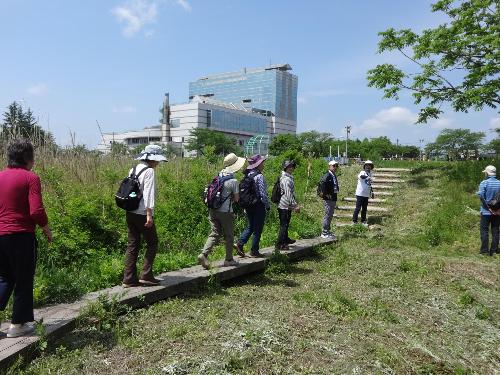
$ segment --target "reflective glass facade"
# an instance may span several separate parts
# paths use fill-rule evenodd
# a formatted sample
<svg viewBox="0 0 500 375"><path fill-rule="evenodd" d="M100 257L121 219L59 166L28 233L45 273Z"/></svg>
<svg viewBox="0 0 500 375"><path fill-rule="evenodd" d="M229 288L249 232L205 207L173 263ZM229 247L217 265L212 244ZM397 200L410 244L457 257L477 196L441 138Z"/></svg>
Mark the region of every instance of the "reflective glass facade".
<svg viewBox="0 0 500 375"><path fill-rule="evenodd" d="M258 134L267 132L267 119L262 116L250 116L243 113L242 114L216 109L212 109L210 119L210 128L218 129L227 131L246 132L254 133Z"/></svg>
<svg viewBox="0 0 500 375"><path fill-rule="evenodd" d="M189 93L190 99L197 95L203 96L225 102L263 110L270 111L274 116L293 121L297 121L297 94L298 80L297 76L292 74L287 71L274 68L263 68L261 69L255 69L243 70L239 72L221 74L202 78L189 84Z"/></svg>

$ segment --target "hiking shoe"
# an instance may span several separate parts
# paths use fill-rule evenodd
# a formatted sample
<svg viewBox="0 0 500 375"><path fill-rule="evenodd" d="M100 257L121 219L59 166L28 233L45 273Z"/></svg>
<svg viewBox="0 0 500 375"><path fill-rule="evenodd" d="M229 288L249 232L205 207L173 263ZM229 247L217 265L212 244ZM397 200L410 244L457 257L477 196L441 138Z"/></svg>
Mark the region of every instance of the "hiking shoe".
<svg viewBox="0 0 500 375"><path fill-rule="evenodd" d="M277 245L275 246L275 250L288 250L290 249L288 245L286 244L282 244L284 245Z"/></svg>
<svg viewBox="0 0 500 375"><path fill-rule="evenodd" d="M238 242L234 244L234 247L236 251L238 256L243 257L241 258L245 257L245 253L243 247L243 245L239 242Z"/></svg>
<svg viewBox="0 0 500 375"><path fill-rule="evenodd" d="M289 239L286 240L286 244L291 245L289 244L293 244L297 241L294 239L287 238Z"/></svg>
<svg viewBox="0 0 500 375"><path fill-rule="evenodd" d="M21 324L11 324L7 332L7 337L9 338L13 338L23 336L34 332L34 328L33 324L27 323L23 323Z"/></svg>
<svg viewBox="0 0 500 375"><path fill-rule="evenodd" d="M239 263L233 259L231 260L225 260L223 265L225 266L223 267L231 267L231 266L235 267L239 265Z"/></svg>
<svg viewBox="0 0 500 375"><path fill-rule="evenodd" d="M260 258L264 257L264 255L258 251L252 251L250 254L250 256L256 258Z"/></svg>
<svg viewBox="0 0 500 375"><path fill-rule="evenodd" d="M159 285L161 281L162 280L157 279L153 277L153 278L144 279L140 279L139 282L141 285L148 286L152 286Z"/></svg>
<svg viewBox="0 0 500 375"><path fill-rule="evenodd" d="M132 283L122 283L122 286L123 288L127 288L138 287L142 285L138 282L134 282Z"/></svg>
<svg viewBox="0 0 500 375"><path fill-rule="evenodd" d="M365 221L366 222L361 222L361 225L365 226L363 227L368 227L368 223Z"/></svg>
<svg viewBox="0 0 500 375"><path fill-rule="evenodd" d="M210 267L210 265L208 261L208 258L202 253L197 257L198 261L198 263L205 269L209 269Z"/></svg>

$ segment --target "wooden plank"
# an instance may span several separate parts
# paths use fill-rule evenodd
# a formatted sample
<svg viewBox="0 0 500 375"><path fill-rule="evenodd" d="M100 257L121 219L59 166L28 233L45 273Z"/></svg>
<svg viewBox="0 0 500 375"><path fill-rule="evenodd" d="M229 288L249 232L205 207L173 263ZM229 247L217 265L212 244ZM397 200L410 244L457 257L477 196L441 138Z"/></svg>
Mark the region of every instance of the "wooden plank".
<svg viewBox="0 0 500 375"><path fill-rule="evenodd" d="M266 258L246 258L236 258L240 265L232 267L222 267L223 261L213 261L211 270L206 270L199 266L195 266L176 271L167 272L157 276L161 281L160 285L149 287L138 287L125 289L120 286L117 286L88 294L78 301L74 303L49 306L35 310L35 318L38 322L42 318L45 330L45 340L52 342L63 336L75 328L79 314L90 303L95 300L102 294L112 297L116 296L119 302L135 308L145 306L185 292L195 286L206 284L211 276L220 281L225 281L264 270L267 262ZM9 324L5 323L1 325L0 336L0 369L7 367L20 356L32 357L36 355L39 338L34 334L17 338L5 338ZM312 253L313 247L333 243L334 240L318 238L299 240L286 251L281 251L293 261L302 258ZM274 252L273 246L260 250L267 257Z"/></svg>

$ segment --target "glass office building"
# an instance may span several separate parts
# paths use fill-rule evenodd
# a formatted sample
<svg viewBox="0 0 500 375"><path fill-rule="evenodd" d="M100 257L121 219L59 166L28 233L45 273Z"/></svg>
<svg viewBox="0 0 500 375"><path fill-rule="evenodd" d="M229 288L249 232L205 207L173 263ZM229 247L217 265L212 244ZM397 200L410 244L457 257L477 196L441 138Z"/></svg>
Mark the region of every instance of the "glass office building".
<svg viewBox="0 0 500 375"><path fill-rule="evenodd" d="M198 96L234 104L266 111L269 116L274 116L278 118L295 122L297 121L297 92L298 80L297 76L289 72L292 68L287 63L260 68L245 69L241 71L218 74L203 77L189 84L189 96L190 100Z"/></svg>

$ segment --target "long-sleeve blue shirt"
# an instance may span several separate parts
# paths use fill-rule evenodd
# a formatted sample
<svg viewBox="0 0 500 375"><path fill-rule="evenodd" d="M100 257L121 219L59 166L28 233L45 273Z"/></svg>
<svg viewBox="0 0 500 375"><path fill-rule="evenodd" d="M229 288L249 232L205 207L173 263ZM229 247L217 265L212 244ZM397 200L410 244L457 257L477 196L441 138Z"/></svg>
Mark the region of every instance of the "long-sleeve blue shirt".
<svg viewBox="0 0 500 375"><path fill-rule="evenodd" d="M478 192L477 193L481 200L481 210L480 208L481 215L492 215L485 204L494 198L495 194L500 191L500 181L494 176L490 176L484 180L480 183Z"/></svg>

